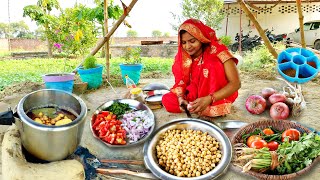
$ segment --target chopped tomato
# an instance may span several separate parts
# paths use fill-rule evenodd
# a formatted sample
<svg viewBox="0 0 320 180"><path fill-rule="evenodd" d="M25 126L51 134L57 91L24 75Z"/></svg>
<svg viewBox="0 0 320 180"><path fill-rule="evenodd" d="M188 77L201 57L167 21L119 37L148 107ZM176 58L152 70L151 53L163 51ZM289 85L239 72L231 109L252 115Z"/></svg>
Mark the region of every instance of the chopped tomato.
<svg viewBox="0 0 320 180"><path fill-rule="evenodd" d="M251 143L256 140L261 140L262 138L258 135L254 135L250 136L247 140L247 143L248 147L251 147Z"/></svg>
<svg viewBox="0 0 320 180"><path fill-rule="evenodd" d="M92 126L93 129L97 129L95 128L103 121L100 119L96 119L93 125Z"/></svg>
<svg viewBox="0 0 320 180"><path fill-rule="evenodd" d="M267 147L268 147L270 151L274 151L278 149L279 143L275 141L271 141L267 143Z"/></svg>
<svg viewBox="0 0 320 180"><path fill-rule="evenodd" d="M263 128L263 133L266 135L273 135L274 133L274 131L270 128L265 128L264 130Z"/></svg>
<svg viewBox="0 0 320 180"><path fill-rule="evenodd" d="M264 147L267 147L267 142L265 140L259 139L261 140L256 140L252 142L250 148L253 148L260 149Z"/></svg>
<svg viewBox="0 0 320 180"><path fill-rule="evenodd" d="M289 129L285 130L282 134L282 142L284 142L287 136L290 142L291 141L298 141L300 138L300 132L296 129L290 128L292 129Z"/></svg>
<svg viewBox="0 0 320 180"><path fill-rule="evenodd" d="M121 145L126 144L126 132L121 126L122 122L121 121L116 119L116 115L111 112L107 111L101 111L98 115L94 116L92 121L94 122L92 126L99 138L106 142L110 144L117 144Z"/></svg>
<svg viewBox="0 0 320 180"><path fill-rule="evenodd" d="M101 111L100 114L102 114L104 116L108 116L110 112L108 111Z"/></svg>

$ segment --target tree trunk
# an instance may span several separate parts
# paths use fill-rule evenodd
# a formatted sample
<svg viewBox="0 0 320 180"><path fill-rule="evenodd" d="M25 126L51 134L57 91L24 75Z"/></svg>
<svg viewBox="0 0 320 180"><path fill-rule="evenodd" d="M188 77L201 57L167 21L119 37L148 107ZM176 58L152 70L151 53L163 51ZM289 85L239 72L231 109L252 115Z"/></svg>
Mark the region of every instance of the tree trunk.
<svg viewBox="0 0 320 180"><path fill-rule="evenodd" d="M105 49L104 53L105 52L106 63L107 79L109 82L110 78L110 67L109 50L109 41L110 40L106 41L104 51ZM108 0L104 0L104 33L107 34L108 34Z"/></svg>
<svg viewBox="0 0 320 180"><path fill-rule="evenodd" d="M52 52L52 46L48 38L45 40L47 41L48 51L48 57L51 58L53 57Z"/></svg>
<svg viewBox="0 0 320 180"><path fill-rule="evenodd" d="M299 17L300 33L301 39L301 44L303 48L306 48L306 46L304 34L303 21L304 17L302 13L301 2L301 0L296 0L297 8L298 13Z"/></svg>
<svg viewBox="0 0 320 180"><path fill-rule="evenodd" d="M104 58L106 53L105 51L105 48L104 48L102 49L101 50L101 56L99 57ZM105 37L106 33L105 35L105 31L104 24L101 24L103 37Z"/></svg>
<svg viewBox="0 0 320 180"><path fill-rule="evenodd" d="M117 28L118 28L125 18L129 13L134 6L135 4L138 0L132 0L130 4L124 11L124 13L113 26L109 32L108 30L108 32L103 39L98 42L97 42L96 46L89 54L94 56L107 41L109 41L110 38L113 34ZM82 61L76 68L80 67L84 61L85 57ZM76 69L73 71L76 72Z"/></svg>
<svg viewBox="0 0 320 180"><path fill-rule="evenodd" d="M255 17L248 8L243 1L244 0L237 0L241 7L250 19L255 26L261 38L263 39L264 43L268 49L270 53L274 56L275 59L277 59L278 55L277 53L271 44L271 43L265 34L264 30L262 28L258 22Z"/></svg>

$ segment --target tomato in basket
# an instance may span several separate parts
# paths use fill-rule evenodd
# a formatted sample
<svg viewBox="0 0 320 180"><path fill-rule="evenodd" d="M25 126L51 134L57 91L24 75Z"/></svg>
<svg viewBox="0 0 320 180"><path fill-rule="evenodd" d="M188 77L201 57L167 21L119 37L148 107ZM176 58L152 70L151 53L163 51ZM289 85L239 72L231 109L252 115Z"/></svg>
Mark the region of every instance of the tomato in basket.
<svg viewBox="0 0 320 180"><path fill-rule="evenodd" d="M267 147L268 147L270 151L274 151L278 149L279 143L275 141L271 141L267 143Z"/></svg>
<svg viewBox="0 0 320 180"><path fill-rule="evenodd" d="M256 140L261 140L262 138L258 135L252 135L247 139L247 143L248 147L251 147L252 142Z"/></svg>
<svg viewBox="0 0 320 180"><path fill-rule="evenodd" d="M289 139L289 141L298 141L300 138L300 132L296 129L290 128L292 129L289 129L285 130L282 134L282 142L286 140L285 139L287 136Z"/></svg>
<svg viewBox="0 0 320 180"><path fill-rule="evenodd" d="M267 142L265 140L261 139L257 140L256 140L252 142L250 148L260 149L264 147L267 147Z"/></svg>

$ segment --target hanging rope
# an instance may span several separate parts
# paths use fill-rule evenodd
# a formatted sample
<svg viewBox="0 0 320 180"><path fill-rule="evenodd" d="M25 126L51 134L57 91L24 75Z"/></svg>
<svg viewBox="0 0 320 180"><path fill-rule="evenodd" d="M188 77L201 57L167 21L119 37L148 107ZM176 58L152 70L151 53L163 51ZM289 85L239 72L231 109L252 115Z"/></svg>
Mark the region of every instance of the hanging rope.
<svg viewBox="0 0 320 180"><path fill-rule="evenodd" d="M250 6L252 8L259 11L263 11L272 9L279 4L282 0L278 0L278 2L275 2L277 3L272 6L268 8L262 8L250 3L249 1L243 1Z"/></svg>

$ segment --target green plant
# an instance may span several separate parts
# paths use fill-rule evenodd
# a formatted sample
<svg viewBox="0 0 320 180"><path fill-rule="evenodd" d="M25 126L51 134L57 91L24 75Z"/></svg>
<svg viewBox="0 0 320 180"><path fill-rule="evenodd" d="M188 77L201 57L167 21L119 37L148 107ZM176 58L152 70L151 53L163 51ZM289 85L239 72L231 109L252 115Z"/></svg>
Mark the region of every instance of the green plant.
<svg viewBox="0 0 320 180"><path fill-rule="evenodd" d="M84 69L88 69L95 68L97 65L97 60L94 56L90 55L91 56L86 57L84 61L83 66Z"/></svg>
<svg viewBox="0 0 320 180"><path fill-rule="evenodd" d="M124 64L138 64L142 62L141 53L141 48L139 47L131 48L133 47L126 47L124 55L120 58L123 58L124 60Z"/></svg>
<svg viewBox="0 0 320 180"><path fill-rule="evenodd" d="M222 36L218 39L220 39L220 42L227 46L229 46L232 42L231 36Z"/></svg>

